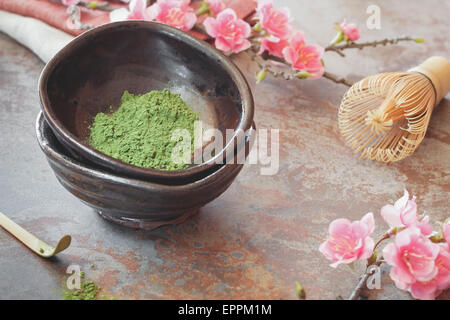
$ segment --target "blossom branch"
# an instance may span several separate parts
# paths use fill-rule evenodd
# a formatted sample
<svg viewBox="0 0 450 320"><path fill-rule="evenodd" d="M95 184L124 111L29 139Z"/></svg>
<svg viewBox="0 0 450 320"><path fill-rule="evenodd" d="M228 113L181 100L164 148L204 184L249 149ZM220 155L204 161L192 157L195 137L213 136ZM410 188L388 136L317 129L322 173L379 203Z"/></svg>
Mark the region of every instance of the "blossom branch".
<svg viewBox="0 0 450 320"><path fill-rule="evenodd" d="M380 266L384 261L383 257L381 257L377 260L376 254L376 250L379 245L385 240L390 239L397 231L397 229L393 228L384 233L382 237L375 243L373 250L373 255L367 261L366 272L362 275L360 280L355 288L352 292L348 299L349 300L357 300L361 295L362 291L366 285L368 279L371 274L369 270L371 266Z"/></svg>
<svg viewBox="0 0 450 320"><path fill-rule="evenodd" d="M370 236L375 227L372 213L368 213L359 221L351 221L347 219L336 219L330 223L328 237L319 247L319 251L328 259L332 261L331 267L336 267L340 264L350 264L358 260L367 260L367 267L348 299L355 300L359 298L364 288L369 288L368 284L371 274L380 272L370 267L385 263L391 267L390 277L398 288L410 292L415 299L434 299L450 286L447 267L450 263L450 219L445 220L439 231L434 231L428 216L417 214L416 196L410 199L409 193L404 189L404 195L393 204L387 204L381 208L380 215L391 228L375 243ZM384 241L393 238L382 250L382 256L378 257L377 247Z"/></svg>
<svg viewBox="0 0 450 320"><path fill-rule="evenodd" d="M390 238L396 234L397 233L403 230L405 228L394 228L390 229L386 232L383 235L375 244L374 247L374 253L376 249L381 243L381 242Z"/></svg>
<svg viewBox="0 0 450 320"><path fill-rule="evenodd" d="M351 87L354 83L351 82L342 77L341 77L329 72L325 72L323 76L325 78L334 82L338 84L343 84L349 87Z"/></svg>
<svg viewBox="0 0 450 320"><path fill-rule="evenodd" d="M108 2L99 3L96 1L90 2L84 1L80 1L78 4L79 6L84 7L90 9L103 11L110 12L114 10L115 9L112 5L111 7Z"/></svg>
<svg viewBox="0 0 450 320"><path fill-rule="evenodd" d="M249 22L239 18L234 10L226 7L222 0L191 0L201 5L190 6L191 1L184 1L176 2L168 0L155 1L143 0L135 0L131 1L128 9L121 8L116 10L106 2L99 3L95 1L89 2L85 0L59 0L64 2L69 1L75 1L79 6L106 11L112 11L110 15L111 21L117 21L135 19L156 21L171 25L184 31L192 30L208 36L213 40L216 48L228 54L236 54L243 51L252 51L252 60L257 62L261 70L256 78L258 83L263 80L267 73L287 80L298 79L317 79L323 77L336 83L350 86L354 84L343 77L325 71L323 60L323 54L327 51L333 51L344 57L343 51L347 49L391 44L395 44L401 41L409 41L424 42L410 37L403 37L363 43L355 43L360 37L359 31L355 24L344 21L336 26L338 30L338 34L327 48L316 45L307 45L303 31L296 29L290 22L288 10L275 8L271 0L264 2L257 6L255 23L252 27ZM287 67L290 71L281 70L273 64L261 62L255 56L260 56L264 61L275 62ZM207 15L206 19L202 21L198 20L199 15ZM177 11L176 16L171 13ZM196 6L198 11L193 11Z"/></svg>
<svg viewBox="0 0 450 320"><path fill-rule="evenodd" d="M293 73L295 72L287 72L279 70L274 70L272 66L268 63L264 63L258 60L269 61L271 60L288 66L290 65L283 59L270 55L266 52L261 55L257 55L258 50L259 50L257 46L254 46L248 51L250 55L252 60L256 63L260 69L271 74L274 78L282 78L286 80L291 80L301 78L302 74L301 72Z"/></svg>
<svg viewBox="0 0 450 320"><path fill-rule="evenodd" d="M361 43L351 42L340 45L330 45L325 48L325 51L331 51L335 52L341 56L345 58L344 50L349 49L357 49L362 50L363 48L370 47L385 46L389 44L397 44L400 42L412 41L417 42L423 42L421 38L414 38L407 36L402 37L389 39L387 37L386 39L369 42L365 42Z"/></svg>
<svg viewBox="0 0 450 320"><path fill-rule="evenodd" d="M367 281L371 274L369 271L369 267L373 265L375 266L379 266L385 261L381 259L374 262L376 263L371 264L367 267L365 272L362 276L360 280L355 288L352 292L348 299L349 300L357 300L361 295L362 290L366 287L366 285Z"/></svg>
<svg viewBox="0 0 450 320"><path fill-rule="evenodd" d="M98 1L90 1L92 2L84 1L79 1L71 0L73 1L65 0L67 1L59 0L51 0L54 2L62 4L68 6L68 7L73 6L77 6L86 8L94 10L97 10L109 12L114 10L115 8L114 7L109 5L108 1L103 2L99 3Z"/></svg>
<svg viewBox="0 0 450 320"><path fill-rule="evenodd" d="M353 83L342 77L341 77L329 72L325 72L323 76L325 78L334 82L338 84L343 84L349 87L353 85ZM267 66L263 68L276 77L280 77L280 76L287 80L291 80L295 78L298 78L297 74L287 74L283 72L274 72L271 70L267 68ZM284 59L268 54L267 51L262 54L261 53L261 58L265 60L270 60L287 65L288 67L289 65ZM254 53L258 51L259 50L255 45L252 50Z"/></svg>
<svg viewBox="0 0 450 320"><path fill-rule="evenodd" d="M260 69L265 71L269 73L276 78L281 77L286 80L291 80L295 78L295 75L291 73L287 73L283 71L279 71L273 70L271 66L269 64L261 62L259 58L261 58L264 60L263 58L258 56L255 52L254 50L249 50L248 52L252 60L253 61L257 64Z"/></svg>
<svg viewBox="0 0 450 320"><path fill-rule="evenodd" d="M93 27L91 24L87 24L82 22L81 19L81 11L79 7L75 5L70 5L67 9L67 13L69 14L68 23L69 23L76 29L89 29Z"/></svg>
<svg viewBox="0 0 450 320"><path fill-rule="evenodd" d="M203 34L206 35L207 35L205 28L202 24L196 23L193 28L192 30Z"/></svg>

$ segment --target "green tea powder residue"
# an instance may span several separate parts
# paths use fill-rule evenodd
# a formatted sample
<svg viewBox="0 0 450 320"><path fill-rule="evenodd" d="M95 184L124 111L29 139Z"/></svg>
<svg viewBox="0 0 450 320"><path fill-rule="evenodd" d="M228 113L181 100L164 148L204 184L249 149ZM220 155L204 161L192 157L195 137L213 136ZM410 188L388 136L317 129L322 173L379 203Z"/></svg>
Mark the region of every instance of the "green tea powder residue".
<svg viewBox="0 0 450 320"><path fill-rule="evenodd" d="M172 150L182 139L171 141L172 132L177 129L185 129L191 134L191 150L193 150L194 122L198 120L198 116L181 98L179 94L174 94L165 89L161 91L156 90L142 95L134 95L125 90L123 94L120 108L110 115L103 113L97 114L91 127L90 142L92 147L114 158L133 165L145 168L153 168L167 171L185 169L189 165L182 163L175 164L172 160Z"/></svg>
<svg viewBox="0 0 450 320"><path fill-rule="evenodd" d="M92 281L83 281L79 290L64 290L62 293L64 300L96 300L98 294L100 290L100 288Z"/></svg>

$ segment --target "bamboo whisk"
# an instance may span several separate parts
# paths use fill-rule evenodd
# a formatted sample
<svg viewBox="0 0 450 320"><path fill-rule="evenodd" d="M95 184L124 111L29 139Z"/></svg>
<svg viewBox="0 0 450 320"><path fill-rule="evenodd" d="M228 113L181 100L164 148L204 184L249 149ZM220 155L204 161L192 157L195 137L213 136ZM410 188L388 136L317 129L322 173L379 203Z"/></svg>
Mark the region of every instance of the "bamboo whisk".
<svg viewBox="0 0 450 320"><path fill-rule="evenodd" d="M344 96L339 111L338 120L340 130L348 145L363 158L385 162L399 161L412 154L424 138L433 109L450 90L450 62L441 57L431 57L418 67L412 69L408 72L397 72L383 73L368 77L353 85Z"/></svg>

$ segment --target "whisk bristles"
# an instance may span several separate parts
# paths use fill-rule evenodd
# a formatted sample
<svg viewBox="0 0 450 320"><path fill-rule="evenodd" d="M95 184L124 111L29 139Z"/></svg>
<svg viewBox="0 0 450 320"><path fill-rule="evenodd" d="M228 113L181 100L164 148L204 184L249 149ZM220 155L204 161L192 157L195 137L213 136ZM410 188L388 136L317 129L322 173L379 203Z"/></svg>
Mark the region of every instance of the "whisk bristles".
<svg viewBox="0 0 450 320"><path fill-rule="evenodd" d="M381 110L377 109L370 111L367 112L367 116L365 120L366 125L370 126L371 131L377 134L384 134L389 130L393 123L393 120L388 118L389 115Z"/></svg>
<svg viewBox="0 0 450 320"><path fill-rule="evenodd" d="M412 72L408 73L384 73L366 78L353 85L343 98L339 112L339 127L348 145L363 158L386 162L398 161L412 154L424 138L435 102L436 96L433 85L427 77L420 73Z"/></svg>

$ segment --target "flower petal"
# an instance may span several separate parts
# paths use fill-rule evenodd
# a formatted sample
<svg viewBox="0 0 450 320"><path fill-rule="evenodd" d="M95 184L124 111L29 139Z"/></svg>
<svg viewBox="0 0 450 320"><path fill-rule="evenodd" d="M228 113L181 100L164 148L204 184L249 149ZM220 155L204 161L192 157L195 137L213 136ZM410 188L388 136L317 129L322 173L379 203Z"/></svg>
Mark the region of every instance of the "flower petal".
<svg viewBox="0 0 450 320"><path fill-rule="evenodd" d="M351 226L351 222L347 219L343 218L339 218L331 222L329 228L329 234L332 236L339 236L345 234L351 234L352 231Z"/></svg>
<svg viewBox="0 0 450 320"><path fill-rule="evenodd" d="M409 199L409 194L407 190L405 188L404 190L404 195L399 199L395 202L394 207L399 210L403 209L406 205Z"/></svg>
<svg viewBox="0 0 450 320"><path fill-rule="evenodd" d="M110 21L112 22L123 21L127 20L128 17L130 12L125 8L119 8L121 9L116 9L110 12L109 17L110 15Z"/></svg>
<svg viewBox="0 0 450 320"><path fill-rule="evenodd" d="M213 17L209 17L204 20L203 24L208 35L214 38L217 37L217 24L216 19L212 18Z"/></svg>
<svg viewBox="0 0 450 320"><path fill-rule="evenodd" d="M381 215L385 222L392 228L396 227L400 227L403 225L400 217L400 213L399 209L395 208L395 206L391 205L386 205L382 207L381 211Z"/></svg>
<svg viewBox="0 0 450 320"><path fill-rule="evenodd" d="M411 293L414 298L422 300L434 300L438 292L436 284L433 282L417 282L413 284L412 283L410 290Z"/></svg>
<svg viewBox="0 0 450 320"><path fill-rule="evenodd" d="M361 223L365 224L367 227L369 234L370 234L374 231L375 225L374 217L372 212L368 212L361 220Z"/></svg>
<svg viewBox="0 0 450 320"><path fill-rule="evenodd" d="M414 225L417 221L417 206L414 198L413 200L408 200L402 212L401 217L402 223L406 226Z"/></svg>
<svg viewBox="0 0 450 320"><path fill-rule="evenodd" d="M363 260L367 259L371 257L373 253L375 243L373 239L371 237L367 237L366 239L365 237L364 245L363 249L358 258L358 259Z"/></svg>

